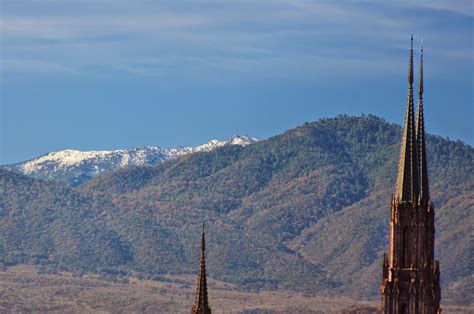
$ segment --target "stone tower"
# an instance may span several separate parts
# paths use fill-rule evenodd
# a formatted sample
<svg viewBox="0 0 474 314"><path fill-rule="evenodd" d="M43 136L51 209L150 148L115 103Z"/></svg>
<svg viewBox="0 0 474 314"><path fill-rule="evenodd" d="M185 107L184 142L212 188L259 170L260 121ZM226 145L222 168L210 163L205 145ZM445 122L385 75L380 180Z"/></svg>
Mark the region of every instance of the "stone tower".
<svg viewBox="0 0 474 314"><path fill-rule="evenodd" d="M201 251L201 256L199 272L196 285L196 294L195 303L191 310L191 314L211 314L211 309L209 305L208 299L207 288L206 267L205 262L205 238L204 221L202 228Z"/></svg>
<svg viewBox="0 0 474 314"><path fill-rule="evenodd" d="M389 247L388 256L384 253L383 266L383 277L381 285L382 313L402 314L407 313L441 313L440 306L441 293L439 283L440 274L439 261L434 259L434 241L435 235L433 203L430 201L426 158L423 109L423 47L421 51L418 108L415 126L413 91L413 36L411 42L408 81L408 93L402 138L396 191L391 200Z"/></svg>

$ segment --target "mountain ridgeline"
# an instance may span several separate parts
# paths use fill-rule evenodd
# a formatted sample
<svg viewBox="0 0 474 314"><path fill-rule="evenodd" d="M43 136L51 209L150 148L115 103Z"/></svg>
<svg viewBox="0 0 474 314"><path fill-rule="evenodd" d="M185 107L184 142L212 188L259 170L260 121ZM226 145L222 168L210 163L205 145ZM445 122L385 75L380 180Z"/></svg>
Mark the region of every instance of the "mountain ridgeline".
<svg viewBox="0 0 474 314"><path fill-rule="evenodd" d="M0 260L3 264L34 263L51 270L94 271L111 274L139 273L151 276L169 273L195 273L199 257L199 236L202 219L207 221L208 272L211 277L241 285L243 289L285 289L313 294L342 294L357 298L378 298L382 256L388 242L388 219L390 199L395 187L395 177L399 155L400 127L373 116L352 117L340 116L306 124L269 139L245 146L228 145L209 151L187 155L152 166L130 167L96 177L74 190L52 182L45 182L0 169ZM430 182L436 214L436 253L441 263L443 302L469 304L474 288L472 225L474 218L474 149L468 145L434 136L427 136Z"/></svg>
<svg viewBox="0 0 474 314"><path fill-rule="evenodd" d="M226 141L212 140L204 144L194 147L182 147L164 148L152 146L139 147L127 150L97 151L82 151L70 149L52 152L31 160L14 164L4 166L5 169L12 170L25 174L31 177L47 180L60 181L72 187L78 186L93 178L105 173L132 166L153 165L189 154L199 152L206 152L227 145L236 145L245 146L253 143L258 140L247 136L241 136L237 135Z"/></svg>

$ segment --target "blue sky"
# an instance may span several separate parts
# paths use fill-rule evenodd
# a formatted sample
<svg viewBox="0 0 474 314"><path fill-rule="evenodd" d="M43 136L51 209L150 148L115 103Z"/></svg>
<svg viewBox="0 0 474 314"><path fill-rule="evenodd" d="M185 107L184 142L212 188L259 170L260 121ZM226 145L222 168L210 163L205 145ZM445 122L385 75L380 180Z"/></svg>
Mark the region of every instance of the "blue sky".
<svg viewBox="0 0 474 314"><path fill-rule="evenodd" d="M395 123L402 123L407 87L406 79L410 33L415 35L415 50L423 37L425 49L425 112L428 132L474 144L474 102L473 9L471 1L409 0L392 1L384 0L347 1L261 0L220 1L196 0L1 0L0 164L25 160L50 151L69 148L80 149L119 149L145 145L171 146L200 144L212 138L226 139L236 133L265 138L306 122L343 113L353 115L373 113Z"/></svg>

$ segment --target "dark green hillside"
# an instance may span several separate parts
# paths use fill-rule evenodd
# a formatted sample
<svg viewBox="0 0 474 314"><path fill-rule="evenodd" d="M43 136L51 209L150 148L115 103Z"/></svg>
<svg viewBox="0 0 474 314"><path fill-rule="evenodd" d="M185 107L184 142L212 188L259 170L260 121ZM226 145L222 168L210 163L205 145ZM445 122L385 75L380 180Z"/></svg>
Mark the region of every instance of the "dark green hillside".
<svg viewBox="0 0 474 314"><path fill-rule="evenodd" d="M0 262L6 265L25 263L41 264L50 269L93 270L127 264L130 260L130 247L119 239L113 231L104 229L104 225L94 212L91 199L69 189L60 187L53 183L48 183L30 178L5 170L0 169Z"/></svg>
<svg viewBox="0 0 474 314"><path fill-rule="evenodd" d="M235 282L318 292L341 291L346 294L367 297L377 297L381 255L387 246L389 201L394 188L399 152L400 128L373 116L363 117L340 117L309 123L280 135L247 147L225 147L209 153L196 154L155 167L126 170L98 178L85 185L81 190L93 194L99 199L120 198L120 208L136 211L150 211L154 213L153 223L174 230L187 259L186 268L192 270L193 252L196 232L188 233L189 226L206 217L210 220L210 270L212 275ZM428 140L431 185L437 210L437 252L444 271L442 280L445 286L472 275L472 242L470 238L474 192L473 149L465 144L431 136ZM150 264L148 269L153 272L157 266Z"/></svg>
<svg viewBox="0 0 474 314"><path fill-rule="evenodd" d="M190 155L152 167L139 167L122 170L93 179L76 191L1 171L0 258L6 263L40 263L68 269L95 270L110 273L138 271L146 275L170 273L195 273L199 258L199 232L202 219L206 219L208 227L208 269L211 277L242 285L244 289L281 288L309 293L333 295L337 293L364 298L377 298L381 269L381 255L387 246L389 202L394 188L399 153L400 127L373 116L361 117L339 117L306 124L264 141L244 147L226 146L210 152ZM441 262L444 302L469 303L474 277L472 226L474 207L474 149L468 145L429 135L428 142L431 189L437 217L437 254Z"/></svg>

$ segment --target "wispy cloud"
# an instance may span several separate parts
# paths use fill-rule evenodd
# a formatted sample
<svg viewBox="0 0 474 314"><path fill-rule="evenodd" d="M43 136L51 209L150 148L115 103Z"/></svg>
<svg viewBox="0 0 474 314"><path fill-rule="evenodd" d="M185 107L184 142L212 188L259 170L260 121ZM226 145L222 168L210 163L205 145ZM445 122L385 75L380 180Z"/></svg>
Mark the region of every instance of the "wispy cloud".
<svg viewBox="0 0 474 314"><path fill-rule="evenodd" d="M408 0L403 0L402 3L407 6L412 7L416 7L425 8L442 11L446 11L462 15L474 17L474 3L470 0L453 0L449 1L441 0L420 0L416 2Z"/></svg>
<svg viewBox="0 0 474 314"><path fill-rule="evenodd" d="M304 0L216 1L131 1L127 0L67 1L30 1L4 1L0 26L2 37L2 53L5 60L2 67L2 72L27 71L44 73L48 71L77 74L89 68L121 70L134 75L169 75L198 76L226 73L258 73L265 75L291 75L300 76L307 72L301 68L323 73L327 64L331 64L333 74L339 69L359 71L359 65L376 74L382 68L387 71L400 60L395 59L391 65L383 64L383 56L394 54L394 50L406 49L407 38L411 32L423 33L423 38L436 40L443 57L449 59L461 56L472 62L471 48L466 38L470 32L467 25L472 16L468 1L421 1L414 4L407 0L395 5L389 1L308 1ZM439 38L444 28L435 25L440 16L432 16L430 9L445 12L447 19L453 19L452 14L464 16L468 21L459 23L457 31L450 36ZM447 49L456 40L458 45L455 54L450 54ZM416 17L406 13L413 9L420 10Z"/></svg>
<svg viewBox="0 0 474 314"><path fill-rule="evenodd" d="M0 63L2 71L8 72L29 73L33 72L47 74L74 75L82 73L73 68L68 67L59 63L50 62L44 61L33 60L19 59L3 59Z"/></svg>

